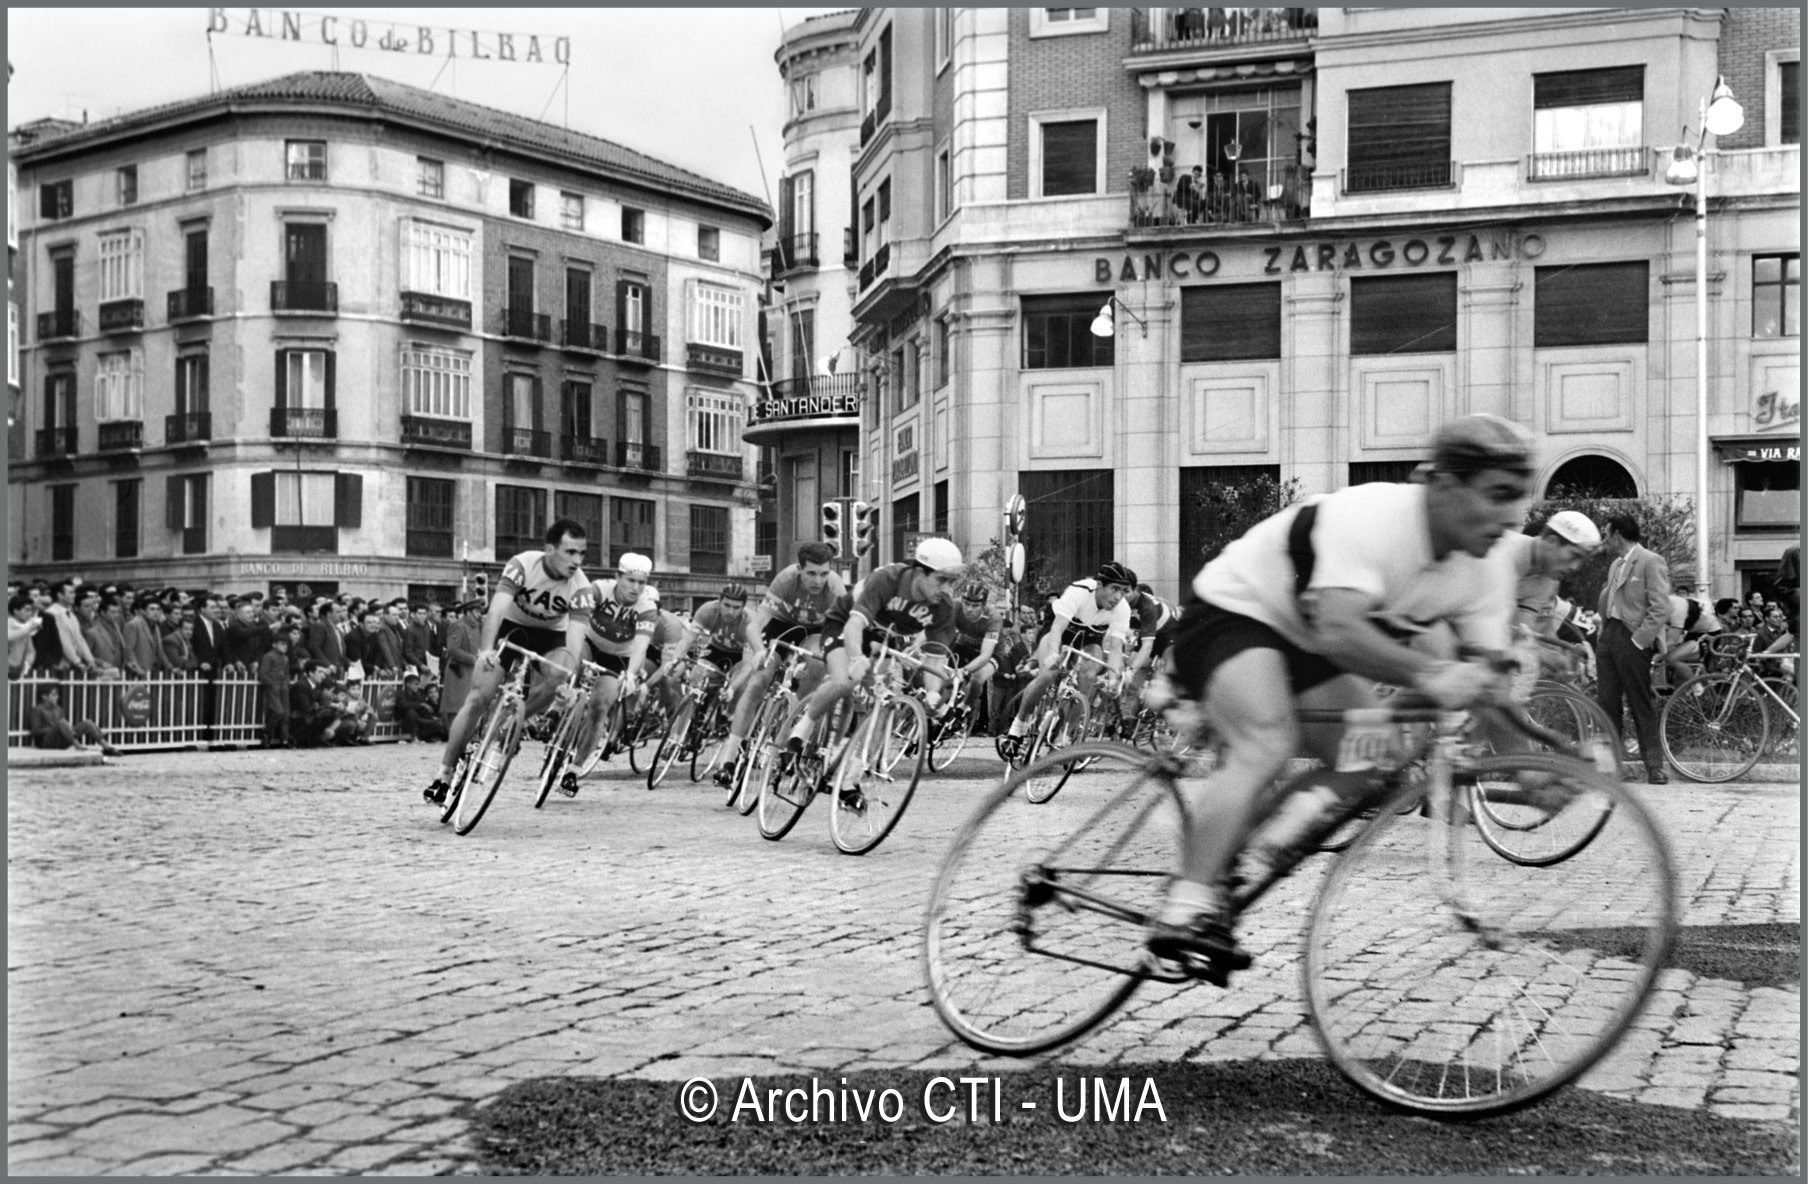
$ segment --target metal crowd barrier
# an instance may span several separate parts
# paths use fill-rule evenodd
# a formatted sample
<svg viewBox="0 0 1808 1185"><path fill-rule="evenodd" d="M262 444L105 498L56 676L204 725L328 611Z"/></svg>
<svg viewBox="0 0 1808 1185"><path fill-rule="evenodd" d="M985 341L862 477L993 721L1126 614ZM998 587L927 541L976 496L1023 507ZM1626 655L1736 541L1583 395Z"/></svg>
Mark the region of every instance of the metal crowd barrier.
<svg viewBox="0 0 1808 1185"><path fill-rule="evenodd" d="M32 748L28 717L44 686L58 686L64 715L69 721L88 720L97 725L108 743L123 751L216 747L259 747L262 743L264 724L262 688L254 677L225 677L211 683L197 679L174 677L105 680L32 675L7 682L7 747ZM359 696L377 711L369 737L374 742L394 742L402 735L393 715L393 699L401 683L396 680L368 680L359 685Z"/></svg>

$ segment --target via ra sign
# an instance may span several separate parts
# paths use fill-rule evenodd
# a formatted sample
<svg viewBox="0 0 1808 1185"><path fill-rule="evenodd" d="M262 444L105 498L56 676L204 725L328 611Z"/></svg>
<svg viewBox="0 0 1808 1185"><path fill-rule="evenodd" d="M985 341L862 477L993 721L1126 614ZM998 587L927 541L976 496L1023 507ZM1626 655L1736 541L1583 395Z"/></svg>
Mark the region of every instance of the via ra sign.
<svg viewBox="0 0 1808 1185"><path fill-rule="evenodd" d="M1450 265L1491 260L1532 260L1541 257L1547 247L1541 235L1501 233L1488 235L1442 235L1408 239L1396 246L1393 240L1380 239L1364 244L1356 242L1296 244L1290 252L1284 244L1262 247L1265 258L1262 275L1317 271L1348 271L1366 267L1384 269L1399 261L1411 268L1426 264ZM1143 254L1139 272L1137 256L1125 254L1115 271L1111 258L1095 258L1095 283L1105 284L1168 279L1180 280L1210 277L1218 273L1221 261L1216 252L1205 250L1195 253Z"/></svg>

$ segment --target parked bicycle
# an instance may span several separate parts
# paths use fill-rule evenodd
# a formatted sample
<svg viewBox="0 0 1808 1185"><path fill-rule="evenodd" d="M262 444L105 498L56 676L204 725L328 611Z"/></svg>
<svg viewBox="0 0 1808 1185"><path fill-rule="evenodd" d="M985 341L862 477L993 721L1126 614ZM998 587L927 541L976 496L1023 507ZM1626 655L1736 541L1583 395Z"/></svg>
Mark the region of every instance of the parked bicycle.
<svg viewBox="0 0 1808 1185"><path fill-rule="evenodd" d="M1660 719L1660 737L1666 759L1685 776L1697 781L1713 783L1730 781L1746 773L1766 754L1791 762L1800 762L1798 694L1796 680L1768 672L1760 663L1779 662L1783 671L1793 670L1801 655L1793 653L1753 657L1751 636L1726 633L1707 640L1708 649L1719 667L1688 679L1665 700Z"/></svg>
<svg viewBox="0 0 1808 1185"><path fill-rule="evenodd" d="M1442 1118L1467 1118L1513 1110L1573 1081L1612 1049L1647 1001L1675 937L1677 902L1668 844L1633 792L1585 761L1559 753L1490 754L1467 736L1469 716L1395 702L1363 726L1426 726L1396 737L1402 759L1426 761L1423 781L1406 774L1410 764L1369 776L1367 787L1277 847L1262 843L1262 828L1246 843L1231 897L1233 916L1244 916L1326 836L1365 810L1375 817L1322 874L1309 908L1300 963L1307 1006L1331 1063L1360 1088L1393 1105ZM952 1031L979 1050L1021 1056L1055 1048L1090 1031L1148 983L1223 982L1230 968L1212 963L1177 965L1153 958L1144 940L1193 825L1177 782L1187 770L1185 759L1111 744L1089 744L1051 754L1005 778L963 828L941 866L929 904L922 957L933 1004ZM1589 828L1605 814L1605 832L1562 863L1536 868L1498 858L1470 823L1476 786L1542 811L1559 831L1573 813ZM1056 766L1085 758L1097 764L1062 801L1031 807L1019 788ZM1534 741L1561 745L1514 709L1509 716ZM1250 934L1257 955L1287 949L1285 942ZM1341 713L1301 713L1302 722L1342 722ZM1425 797L1427 817L1400 808Z"/></svg>
<svg viewBox="0 0 1808 1185"><path fill-rule="evenodd" d="M518 750L526 725L527 675L532 664L540 664L570 676L571 670L512 642L501 642L497 653L507 649L515 650L521 657L477 727L455 771L439 821L452 823L457 834L467 835L483 817Z"/></svg>

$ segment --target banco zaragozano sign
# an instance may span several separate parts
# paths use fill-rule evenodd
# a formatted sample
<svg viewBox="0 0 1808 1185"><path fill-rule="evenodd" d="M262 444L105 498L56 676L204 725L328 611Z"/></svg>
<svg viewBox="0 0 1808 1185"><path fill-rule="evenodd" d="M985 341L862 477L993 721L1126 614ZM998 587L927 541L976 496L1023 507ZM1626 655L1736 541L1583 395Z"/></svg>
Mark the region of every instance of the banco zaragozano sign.
<svg viewBox="0 0 1808 1185"><path fill-rule="evenodd" d="M1547 247L1541 235L1504 232L1413 236L1405 239L1344 240L1253 246L1231 256L1231 275L1274 275L1319 271L1381 270L1396 267L1446 266L1485 261L1538 259ZM1216 251L1127 252L1119 259L1098 256L1094 261L1094 281L1101 284L1209 278L1219 275L1224 263Z"/></svg>

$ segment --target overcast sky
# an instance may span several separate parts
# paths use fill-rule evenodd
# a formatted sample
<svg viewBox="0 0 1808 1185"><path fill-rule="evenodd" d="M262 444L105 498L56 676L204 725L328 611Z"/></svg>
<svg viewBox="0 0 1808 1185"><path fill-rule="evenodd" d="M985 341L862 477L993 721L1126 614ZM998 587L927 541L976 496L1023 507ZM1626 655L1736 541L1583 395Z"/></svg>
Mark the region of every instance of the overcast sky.
<svg viewBox="0 0 1808 1185"><path fill-rule="evenodd" d="M7 57L14 70L7 94L7 127L45 116L94 119L208 93L214 69L222 89L298 71L335 69L374 74L559 124L607 138L771 201L783 163L781 129L786 99L773 57L783 29L826 9L400 8L363 9L315 4L304 12L301 42L240 36L249 8L226 9L234 35L214 34L209 62L209 9L7 9ZM466 59L467 35L461 34L457 60L448 67L443 50L433 56L349 48L347 30L352 15L369 22L374 42L379 21L395 20L411 40L415 24L515 33L519 54L525 34L540 34L547 65L487 63ZM338 15L339 63L320 41L317 14ZM552 62L551 38L571 37L568 107L563 68ZM261 9L266 27L280 29L279 9ZM757 135L766 173L763 184L749 124ZM494 52L494 37L483 37L485 52Z"/></svg>

